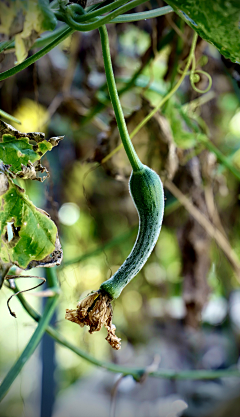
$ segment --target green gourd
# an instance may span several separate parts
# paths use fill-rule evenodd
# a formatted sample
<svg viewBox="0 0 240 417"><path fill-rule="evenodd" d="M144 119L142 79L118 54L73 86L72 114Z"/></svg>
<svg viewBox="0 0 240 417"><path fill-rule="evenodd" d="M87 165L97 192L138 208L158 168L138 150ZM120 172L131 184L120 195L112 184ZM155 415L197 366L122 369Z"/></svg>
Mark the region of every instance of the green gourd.
<svg viewBox="0 0 240 417"><path fill-rule="evenodd" d="M161 229L164 207L164 195L162 183L158 175L151 169L143 164L138 157L130 139L124 117L115 82L112 66L107 30L105 26L99 28L101 40L104 64L108 87L121 139L130 163L133 170L129 182L129 187L131 195L139 215L139 229L137 238L134 247L129 255L117 272L100 286L100 293L105 294L111 299L116 299L130 280L134 278L144 265L149 257L157 241Z"/></svg>
<svg viewBox="0 0 240 417"><path fill-rule="evenodd" d="M82 328L85 324L90 327L90 333L100 330L104 325L108 333L106 339L113 348L117 350L121 347L120 340L115 333L116 328L112 323L112 309L111 300L118 298L125 286L135 277L145 264L154 248L160 233L162 223L164 207L164 195L162 183L158 175L151 169L143 164L138 157L129 136L115 82L113 71L107 30L105 26L99 28L101 40L104 64L108 87L121 139L130 163L132 167L132 171L129 182L129 190L139 216L139 227L137 239L131 252L127 258L115 274L108 280L102 283L98 291L93 291L86 297L79 302L76 309L66 309L66 314L65 318L70 321L79 324Z"/></svg>
<svg viewBox="0 0 240 417"><path fill-rule="evenodd" d="M129 190L139 215L139 229L137 239L131 252L122 265L114 275L100 286L100 291L107 294L112 299L118 298L123 289L137 274L143 267L153 250L158 239L162 223L164 208L164 195L162 183L155 171L144 165L143 164L141 169L132 172L129 182Z"/></svg>

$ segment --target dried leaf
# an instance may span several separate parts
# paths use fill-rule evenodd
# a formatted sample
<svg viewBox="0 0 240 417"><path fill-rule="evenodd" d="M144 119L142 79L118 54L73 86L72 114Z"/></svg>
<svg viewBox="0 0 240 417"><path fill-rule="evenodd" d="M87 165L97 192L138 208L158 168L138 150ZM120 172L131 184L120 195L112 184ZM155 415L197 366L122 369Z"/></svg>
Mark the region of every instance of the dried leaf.
<svg viewBox="0 0 240 417"><path fill-rule="evenodd" d="M112 306L110 300L107 295L104 295L100 292L92 292L86 297L77 304L77 309L68 310L67 308L65 318L68 320L80 325L82 328L85 325L90 327L89 334L100 330L104 325L108 332L106 339L111 346L118 351L121 347L120 340L115 334L116 327L112 323Z"/></svg>

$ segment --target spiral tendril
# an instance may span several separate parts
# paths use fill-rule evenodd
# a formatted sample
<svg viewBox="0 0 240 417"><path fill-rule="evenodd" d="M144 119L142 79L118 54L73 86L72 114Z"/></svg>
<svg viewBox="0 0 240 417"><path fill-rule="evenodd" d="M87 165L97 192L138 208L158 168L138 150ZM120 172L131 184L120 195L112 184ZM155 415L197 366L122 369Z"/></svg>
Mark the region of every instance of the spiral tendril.
<svg viewBox="0 0 240 417"><path fill-rule="evenodd" d="M211 88L212 86L212 78L209 73L201 69L196 69L196 62L195 57L193 54L191 64L192 66L190 70L186 72L186 75L189 75L190 82L193 89L195 91L201 94L207 93ZM199 74L206 76L208 79L208 84L207 88L203 90L196 87L196 85L201 79L200 75ZM178 73L183 74L183 71L179 65L178 69ZM183 63L189 58L187 58L181 63ZM200 59L197 64L201 62L201 57Z"/></svg>

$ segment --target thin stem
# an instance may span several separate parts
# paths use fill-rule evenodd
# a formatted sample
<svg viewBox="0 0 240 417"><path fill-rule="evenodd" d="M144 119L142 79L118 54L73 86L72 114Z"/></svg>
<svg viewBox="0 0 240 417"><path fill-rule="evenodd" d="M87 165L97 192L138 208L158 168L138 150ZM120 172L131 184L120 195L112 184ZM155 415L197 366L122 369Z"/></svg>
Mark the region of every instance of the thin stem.
<svg viewBox="0 0 240 417"><path fill-rule="evenodd" d="M47 45L52 41L54 40L60 35L67 29L67 25L66 24L62 24L61 27L58 28L52 32L48 34L44 34L37 39L31 47L30 49L37 48L41 48ZM4 50L9 50L15 48L15 41L13 40L10 41L12 42L8 41L0 43L0 51L1 53L1 48L4 48ZM2 45L4 44L6 43L10 44L6 46Z"/></svg>
<svg viewBox="0 0 240 417"><path fill-rule="evenodd" d="M59 36L64 33L64 32L68 27L67 25L63 23L61 26L52 32L48 34L45 34L41 37L37 39L31 48L31 49L36 48L41 48L47 46L45 45L49 45L49 43L53 41Z"/></svg>
<svg viewBox="0 0 240 417"><path fill-rule="evenodd" d="M0 402L6 394L11 385L18 375L27 361L33 353L38 345L42 337L55 310L58 298L57 292L53 297L48 299L42 316L39 320L39 323L36 329L26 347L18 359L12 367L4 379L0 387ZM54 283L54 288L58 285L55 271L50 272L51 278L48 278L50 282Z"/></svg>
<svg viewBox="0 0 240 417"><path fill-rule="evenodd" d="M212 370L196 370L178 371L161 369L156 371L149 372L144 368L139 368L127 367L111 363L104 362L97 359L82 350L70 342L50 325L47 325L46 331L56 342L77 354L78 356L94 365L101 367L109 371L122 374L125 376L130 375L138 381L146 373L150 376L159 378L174 379L185 379L194 380L201 379L205 380L210 379L215 379L223 377L240 377L240 372L238 369ZM41 320L41 316L29 305L21 293L17 297L26 311L33 319L37 321ZM12 291L17 292L17 287Z"/></svg>
<svg viewBox="0 0 240 417"><path fill-rule="evenodd" d="M132 139L139 131L154 115L167 101L178 89L182 83L187 73L192 61L194 54L194 52L196 45L198 34L194 32L193 39L189 55L186 66L180 78L173 88L171 90L160 102L147 116L143 119L131 133L130 135L130 139ZM120 145L115 149L100 162L104 163L109 159L117 152L121 149L122 145Z"/></svg>
<svg viewBox="0 0 240 417"><path fill-rule="evenodd" d="M71 28L66 28L63 33L42 49L30 57L25 60L25 61L6 71L1 73L0 76L0 81L1 81L12 76L26 68L35 62L43 56L45 55L65 39L71 35L75 31Z"/></svg>
<svg viewBox="0 0 240 417"><path fill-rule="evenodd" d="M79 23L81 22L85 22L95 17L97 17L105 13L110 12L115 9L116 9L124 4L128 3L128 0L117 0L115 1L102 7L100 7L96 10L89 12L83 15L82 13L82 15L75 13L74 18L75 21ZM73 5L76 6L78 5Z"/></svg>
<svg viewBox="0 0 240 417"><path fill-rule="evenodd" d="M0 81L1 81L13 75L26 68L46 54L66 38L72 34L75 30L82 31L88 31L99 28L100 26L110 22L110 20L127 11L145 2L147 0L133 0L126 4L125 4L107 15L100 18L94 18L93 21L87 24L79 24L72 19L72 17L67 15L63 15L62 13L56 12L56 14L60 20L62 20L69 24L70 27L65 30L63 34L58 37L48 45L35 54L16 66L0 74Z"/></svg>
<svg viewBox="0 0 240 417"><path fill-rule="evenodd" d="M18 119L2 110L0 110L0 117L2 117L13 122L18 123L16 124L21 124L21 120L20 122Z"/></svg>
<svg viewBox="0 0 240 417"><path fill-rule="evenodd" d="M195 32L194 31L193 39L189 55L186 66L180 78L173 88L171 90L149 114L149 115L145 117L141 123L134 129L130 136L130 138L131 138L136 135L139 131L153 116L172 96L178 89L182 83L186 75L191 64L193 58L197 40L198 36L199 35Z"/></svg>
<svg viewBox="0 0 240 417"><path fill-rule="evenodd" d="M171 6L163 6L165 7L158 8L153 10L136 13L121 15L111 20L109 23L122 23L139 21L162 16L167 14L173 12L173 10Z"/></svg>
<svg viewBox="0 0 240 417"><path fill-rule="evenodd" d="M107 97L105 102L98 102L87 114L83 119L81 122L81 126L85 125L85 124L89 123L90 120L104 109L109 103L109 99ZM143 64L141 66L126 83L118 92L118 96L122 95L132 87L144 68ZM147 66L147 61L146 64Z"/></svg>
<svg viewBox="0 0 240 417"><path fill-rule="evenodd" d="M231 173L240 181L240 171L236 168L235 168L230 160L226 157L222 153L213 143L206 138L200 137L198 137L198 139L210 152L214 153L218 160L227 168L228 168Z"/></svg>
<svg viewBox="0 0 240 417"><path fill-rule="evenodd" d="M77 23L71 16L67 14L59 13L57 15L58 19L64 21L71 27L75 30L83 32L93 30L98 28L103 25L108 23L116 17L120 15L122 13L124 13L146 2L146 0L133 0L128 3L123 5L117 9L113 11L106 16L100 17L102 18L97 17L91 20L93 21L89 23Z"/></svg>
<svg viewBox="0 0 240 417"><path fill-rule="evenodd" d="M109 92L110 97L112 102L119 131L121 139L129 160L134 171L141 170L142 164L136 153L129 136L121 105L118 95L111 61L111 57L108 36L107 30L105 26L99 28L101 40L102 50L105 70Z"/></svg>
<svg viewBox="0 0 240 417"><path fill-rule="evenodd" d="M154 54L151 47L145 52L145 53L142 60L142 64L138 70L134 73L132 77L126 84L126 85L119 89L118 94L120 96L130 89L134 84L138 77L141 73L145 67L154 56ZM98 102L93 109L91 109L81 121L81 126L82 126L88 123L94 116L100 112L110 103L107 99L106 102L102 103L103 102ZM168 33L163 38L162 37L157 47L158 52L163 49L166 45L170 43L173 37L174 31L172 30Z"/></svg>
<svg viewBox="0 0 240 417"><path fill-rule="evenodd" d="M233 162L221 152L207 137L207 133L206 131L206 136L200 135L196 135L196 140L197 140L206 148L211 152L214 153L220 163L226 168L240 181L240 171L231 163ZM201 133L201 131L198 126L199 125L194 124L188 115L184 112L184 108L186 109L192 104L196 106L201 104L207 102L207 100L212 98L215 96L209 95L211 93L209 93L204 96L203 96L198 99L191 102L184 106L179 106L179 111L188 126L193 129L195 133Z"/></svg>

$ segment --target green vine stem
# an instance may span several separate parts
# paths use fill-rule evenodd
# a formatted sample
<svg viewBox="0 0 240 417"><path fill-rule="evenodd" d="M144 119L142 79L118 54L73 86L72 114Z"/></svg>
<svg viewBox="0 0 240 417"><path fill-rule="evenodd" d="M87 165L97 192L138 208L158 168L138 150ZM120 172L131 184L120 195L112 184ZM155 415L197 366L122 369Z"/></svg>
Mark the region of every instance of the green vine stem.
<svg viewBox="0 0 240 417"><path fill-rule="evenodd" d="M45 33L36 40L32 46L31 49L36 48L42 48L49 44L50 42L54 40L66 30L68 26L64 23L60 27L50 33L46 34ZM0 52L4 50L9 50L15 48L15 42L16 41L12 40L11 41L7 41L3 42L0 43Z"/></svg>
<svg viewBox="0 0 240 417"><path fill-rule="evenodd" d="M109 92L113 107L121 139L127 155L132 167L133 171L139 171L143 166L140 160L137 155L130 139L119 98L116 86L113 70L111 61L111 57L109 45L108 36L107 30L105 26L99 28L101 40L102 50L105 70Z"/></svg>
<svg viewBox="0 0 240 417"><path fill-rule="evenodd" d="M110 23L121 23L132 22L154 18L162 16L167 14L173 12L173 8L169 6L165 6L163 7L148 11L136 13L122 15L112 19Z"/></svg>
<svg viewBox="0 0 240 417"><path fill-rule="evenodd" d="M171 90L160 102L137 126L131 133L130 135L130 139L132 139L140 130L154 115L170 98L178 89L187 75L188 71L193 59L194 59L194 53L198 36L198 35L195 31L194 33L192 43L189 55L186 66L184 69L180 78L173 88ZM117 152L121 149L123 145L121 144L117 147L102 160L101 163L105 163L108 160Z"/></svg>
<svg viewBox="0 0 240 417"><path fill-rule="evenodd" d="M192 43L189 55L186 66L184 69L182 74L180 78L173 88L171 90L149 114L149 115L145 117L142 121L133 131L130 136L131 138L136 135L139 131L153 116L172 96L178 89L182 83L186 76L190 66L194 58L194 53L197 41L198 35L195 31L194 33Z"/></svg>
<svg viewBox="0 0 240 417"><path fill-rule="evenodd" d="M136 380L140 380L143 375L146 374L153 377L169 379L194 380L201 380L216 379L224 377L240 377L240 371L237 369L206 370L190 370L182 371L184 370L177 371L165 369L160 369L153 372L147 372L147 369L143 368L136 368L123 366L112 363L103 362L85 352L70 342L56 330L52 326L48 325L46 328L46 332L59 344L69 349L83 359L96 366L98 366L115 373L120 373L125 376L130 375ZM23 307L30 316L36 321L40 321L41 317L27 302L22 294L18 294L17 296ZM12 291L17 292L19 288L16 288Z"/></svg>
<svg viewBox="0 0 240 417"><path fill-rule="evenodd" d="M108 23L114 23L113 19L119 15L145 2L147 0L133 0L128 3L123 5L117 9L107 15L100 18L95 18L93 22L82 24L75 22L73 18L62 13L56 12L57 17L62 20L68 23L70 27L67 27L63 32L59 29L60 35L55 37L56 33L49 35L49 39L55 38L51 42L39 51L27 59L23 62L8 70L0 74L0 81L8 78L16 74L29 66L45 55L50 51L56 46L69 36L76 30L81 31L88 31L99 28L102 25ZM47 39L41 38L36 46L40 46L41 44L45 44L46 40ZM169 13L169 9L164 8L166 12L162 12L161 15ZM138 20L142 20L146 18L142 16ZM160 14L160 11L156 12ZM88 16L85 13L84 16ZM3 47L4 50L4 44Z"/></svg>
<svg viewBox="0 0 240 417"><path fill-rule="evenodd" d="M4 51L5 50L9 49L14 46L14 42L11 38L11 40L4 41L0 43L0 53Z"/></svg>
<svg viewBox="0 0 240 417"><path fill-rule="evenodd" d="M4 118L11 121L12 122L14 122L18 124L21 124L21 120L20 122L18 119L2 110L0 110L0 117Z"/></svg>
<svg viewBox="0 0 240 417"><path fill-rule="evenodd" d="M217 158L221 164L222 163L240 182L240 172L232 163L230 159L223 154L222 153L211 141L206 138L200 137L198 137L199 142L201 142L210 152L214 153Z"/></svg>
<svg viewBox="0 0 240 417"><path fill-rule="evenodd" d="M96 29L105 24L110 23L110 21L122 13L124 13L146 2L146 0L133 0L128 3L121 6L117 9L111 12L106 16L93 18L91 23L77 23L71 15L66 13L62 13L60 12L56 14L57 18L64 21L71 27L75 30L83 32L92 30Z"/></svg>
<svg viewBox="0 0 240 417"><path fill-rule="evenodd" d="M209 140L207 136L207 132L205 130L205 136L203 135L196 135L196 139L206 148L215 155L219 162L227 169L236 177L239 182L240 180L240 170L235 167L232 163L231 158L230 158L226 156L215 146L213 142ZM194 124L191 119L185 112L181 106L179 106L179 111L184 119L187 125L196 133L197 133L201 134L202 132L198 125ZM202 103L206 102L207 98L207 97L202 96ZM192 104L194 104L193 101ZM197 104L196 102L195 105Z"/></svg>
<svg viewBox="0 0 240 417"><path fill-rule="evenodd" d="M105 13L110 12L120 6L128 2L125 0L118 0L114 2L100 8L92 12L83 14L81 6L77 4L73 4L69 6L69 10L71 10L71 16L77 23L89 21L91 19L95 17L99 17L101 15ZM131 22L153 18L157 17L173 12L172 6L164 6L164 7L153 9L155 10L146 11L138 13L126 14L118 16L112 19L109 23L116 23Z"/></svg>
<svg viewBox="0 0 240 417"><path fill-rule="evenodd" d="M122 95L130 89L135 83L141 73L145 67L149 63L152 58L154 58L154 54L152 50L150 50L150 53L148 53L147 57L143 59L143 62L139 69L137 69L130 79L123 87L118 90L118 95L120 96ZM98 102L95 107L88 112L83 118L81 122L81 126L85 125L85 124L89 123L90 120L99 113L109 104L109 100L107 98L106 102ZM164 36L161 40L157 46L157 48L158 52L162 50L168 43L170 43L173 38L173 36L175 32L172 30Z"/></svg>
<svg viewBox="0 0 240 417"><path fill-rule="evenodd" d="M0 81L1 81L10 77L16 74L29 66L45 55L49 52L56 46L72 34L75 31L71 28L66 28L64 32L46 46L42 49L30 57L25 60L25 61L6 71L1 73L0 76Z"/></svg>
<svg viewBox="0 0 240 417"><path fill-rule="evenodd" d="M110 12L115 9L127 3L129 1L127 0L117 0L107 5L100 7L96 10L83 14L82 10L83 10L81 6L78 4L73 4L69 6L68 7L71 12L72 16L72 17L77 23L84 22L85 22L106 13Z"/></svg>
<svg viewBox="0 0 240 417"><path fill-rule="evenodd" d="M33 353L38 345L44 333L55 310L57 304L58 298L58 292L56 292L54 296L48 299L42 316L39 320L39 323L36 329L23 352L7 374L0 386L0 402L6 394L11 385L17 376L20 372L27 361ZM47 272L49 287L58 287L58 282L55 270L53 269L48 269Z"/></svg>

